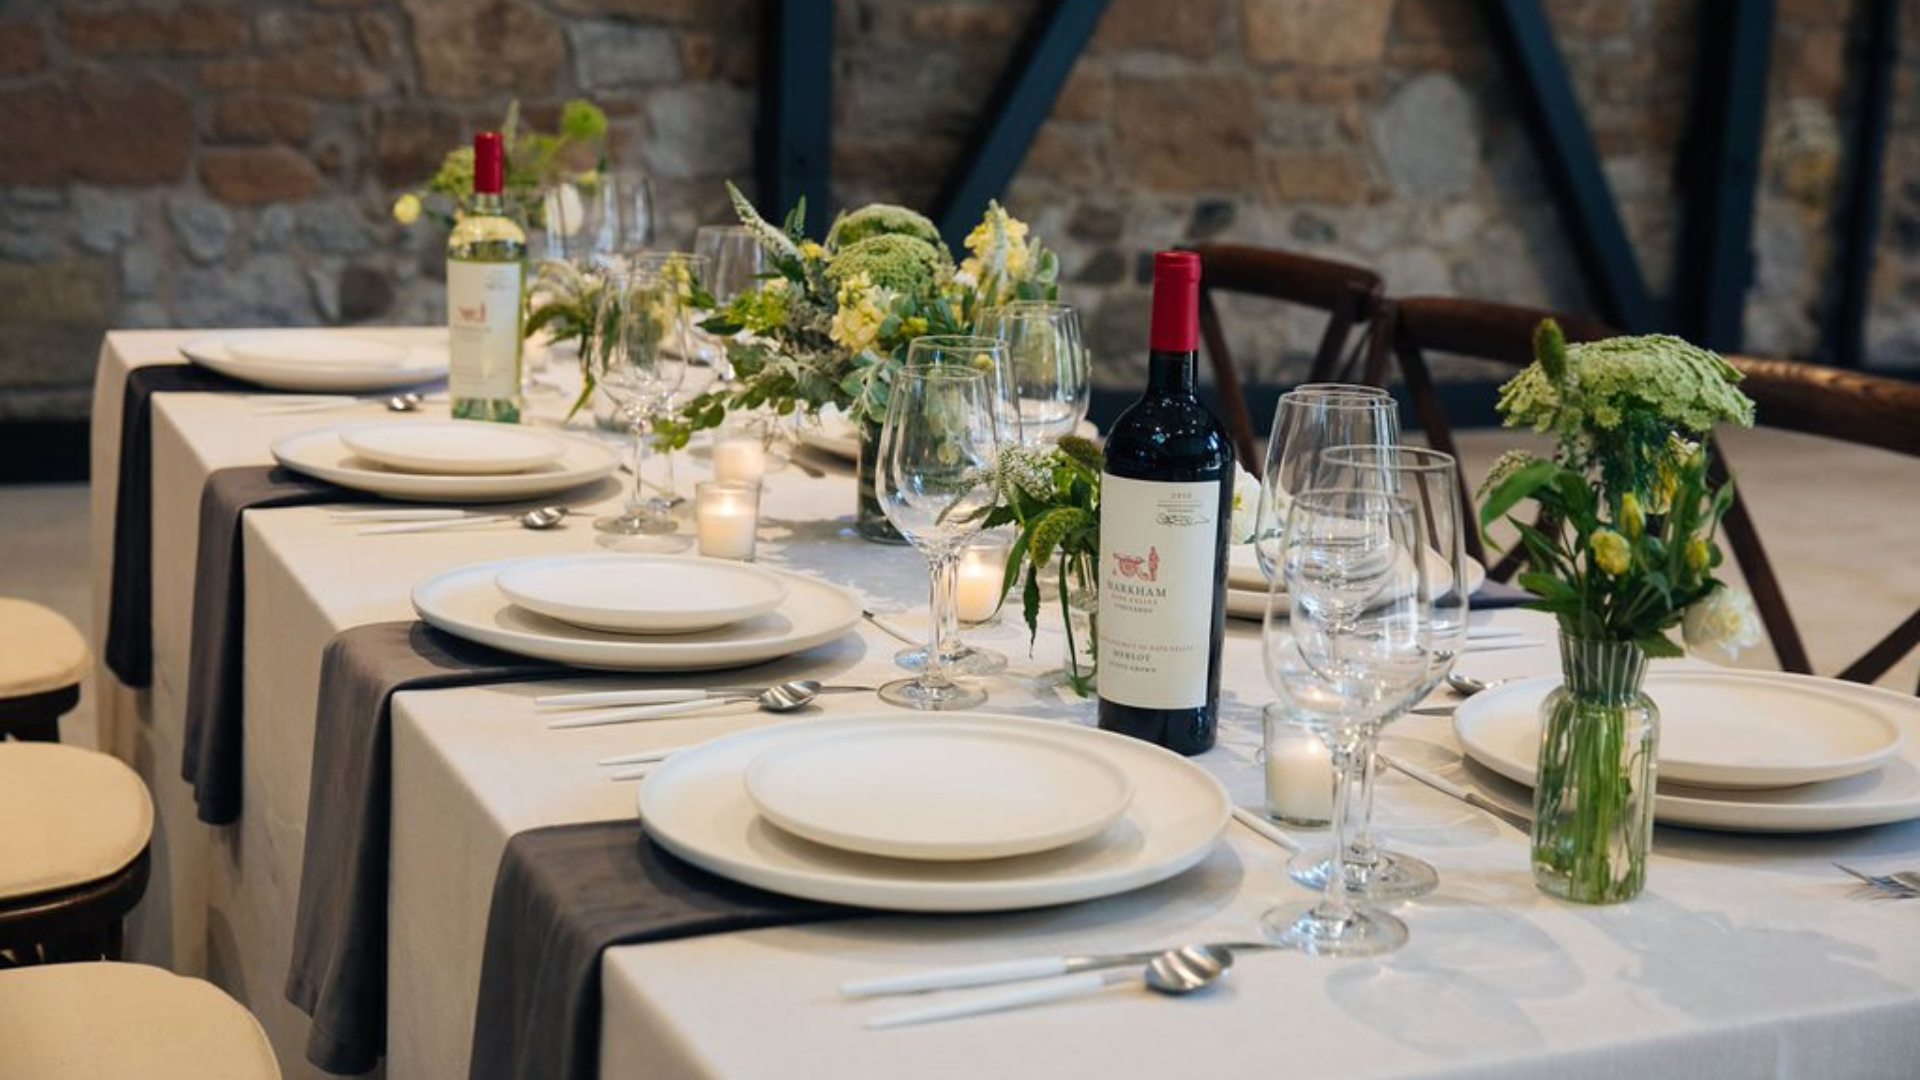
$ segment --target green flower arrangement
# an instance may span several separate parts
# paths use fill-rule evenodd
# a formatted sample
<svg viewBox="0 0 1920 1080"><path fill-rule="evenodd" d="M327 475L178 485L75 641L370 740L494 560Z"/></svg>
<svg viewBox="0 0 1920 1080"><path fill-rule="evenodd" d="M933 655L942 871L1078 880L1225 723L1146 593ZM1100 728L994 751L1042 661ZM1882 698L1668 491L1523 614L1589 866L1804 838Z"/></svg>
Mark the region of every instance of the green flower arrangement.
<svg viewBox="0 0 1920 1080"><path fill-rule="evenodd" d="M547 134L522 125L518 100L511 103L500 128L506 148L504 198L507 208L525 225L540 226L544 219L543 194L563 180L590 191L607 169L607 118L601 109L585 100L569 100L562 108L557 131ZM391 211L398 222L409 225L425 215L450 226L472 202L474 162L471 143L448 150L435 174L417 188L399 196ZM576 165L583 159L592 163L583 170Z"/></svg>
<svg viewBox="0 0 1920 1080"><path fill-rule="evenodd" d="M1067 682L1082 697L1092 694L1096 661L1100 488L1104 462L1103 450L1085 438L1067 435L1054 447L1004 447L997 461L994 479L996 502L986 512L982 528L1014 525L1019 533L1009 553L1002 595L1020 584L1023 615L1033 641L1037 636L1042 598L1042 575L1054 574L1067 641ZM1087 640L1075 640L1075 604L1085 618Z"/></svg>

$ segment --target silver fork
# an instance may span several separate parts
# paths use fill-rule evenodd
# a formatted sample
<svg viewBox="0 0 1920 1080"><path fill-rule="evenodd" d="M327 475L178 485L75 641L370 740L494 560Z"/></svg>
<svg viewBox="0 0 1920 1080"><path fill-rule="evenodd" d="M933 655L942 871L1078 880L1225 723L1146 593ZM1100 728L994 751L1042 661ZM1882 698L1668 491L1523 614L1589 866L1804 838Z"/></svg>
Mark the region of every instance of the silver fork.
<svg viewBox="0 0 1920 1080"><path fill-rule="evenodd" d="M1836 862L1835 867L1866 884L1894 898L1920 898L1920 872L1898 872L1887 875L1872 875Z"/></svg>

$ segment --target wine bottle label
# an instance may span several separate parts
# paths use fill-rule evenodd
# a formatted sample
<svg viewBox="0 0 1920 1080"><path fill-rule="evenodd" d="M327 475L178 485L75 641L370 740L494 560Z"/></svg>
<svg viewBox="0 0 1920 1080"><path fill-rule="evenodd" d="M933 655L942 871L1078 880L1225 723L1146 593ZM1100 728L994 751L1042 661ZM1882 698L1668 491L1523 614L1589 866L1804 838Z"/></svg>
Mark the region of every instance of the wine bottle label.
<svg viewBox="0 0 1920 1080"><path fill-rule="evenodd" d="M1204 707L1207 701L1213 607L1218 571L1220 481L1173 483L1120 478L1107 473L1102 479L1101 496L1099 619L1098 633L1099 695L1106 700L1138 708L1181 709Z"/></svg>
<svg viewBox="0 0 1920 1080"><path fill-rule="evenodd" d="M447 288L450 341L450 396L456 399L500 400L514 398L519 392L519 321L523 272L520 262L481 262L449 259L447 266Z"/></svg>

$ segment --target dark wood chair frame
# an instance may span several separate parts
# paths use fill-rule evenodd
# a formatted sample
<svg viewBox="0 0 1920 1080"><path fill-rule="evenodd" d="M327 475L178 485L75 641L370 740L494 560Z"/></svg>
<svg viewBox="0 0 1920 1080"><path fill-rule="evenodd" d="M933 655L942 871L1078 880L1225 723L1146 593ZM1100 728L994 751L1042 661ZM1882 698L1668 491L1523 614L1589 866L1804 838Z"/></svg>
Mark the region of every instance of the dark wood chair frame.
<svg viewBox="0 0 1920 1080"><path fill-rule="evenodd" d="M123 952L123 919L145 894L150 876L150 849L144 849L133 861L107 877L61 889L0 901L0 967L6 966L8 956L15 965L104 959L119 960Z"/></svg>
<svg viewBox="0 0 1920 1080"><path fill-rule="evenodd" d="M9 699L0 699L0 739L10 736L25 741L59 742L59 718L78 704L81 688L76 684L50 691Z"/></svg>
<svg viewBox="0 0 1920 1080"><path fill-rule="evenodd" d="M1254 295L1320 311L1328 317L1309 372L1308 382L1332 381L1344 366L1348 342L1356 326L1373 323L1385 292L1379 275L1363 267L1274 249L1228 244L1205 243L1184 248L1201 256L1200 325L1229 432L1242 465L1257 473L1265 455L1246 399L1244 385L1232 356L1213 296L1215 291Z"/></svg>
<svg viewBox="0 0 1920 1080"><path fill-rule="evenodd" d="M1728 360L1746 376L1741 388L1755 401L1757 424L1889 451L1920 459L1920 385L1807 363L1732 357ZM1744 500L1737 499L1722 524L1726 541L1741 569L1783 670L1811 674L1811 661ZM1838 674L1838 678L1871 684L1920 644L1920 609ZM1735 475L1724 452L1715 454L1711 465L1717 480Z"/></svg>

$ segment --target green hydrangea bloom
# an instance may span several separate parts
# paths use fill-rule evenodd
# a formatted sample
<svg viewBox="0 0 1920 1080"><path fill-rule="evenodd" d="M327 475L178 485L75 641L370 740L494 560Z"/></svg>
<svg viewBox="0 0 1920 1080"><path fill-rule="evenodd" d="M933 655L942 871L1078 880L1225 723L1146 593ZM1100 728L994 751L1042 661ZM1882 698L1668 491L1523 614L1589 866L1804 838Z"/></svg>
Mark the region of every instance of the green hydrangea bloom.
<svg viewBox="0 0 1920 1080"><path fill-rule="evenodd" d="M828 277L836 285L863 272L873 284L896 293L917 296L930 294L937 283L951 272L951 260L943 250L915 237L897 234L883 234L869 237L841 249L828 266Z"/></svg>
<svg viewBox="0 0 1920 1080"><path fill-rule="evenodd" d="M911 237L937 248L942 247L942 240L936 227L927 217L911 209L893 204L875 203L840 215L831 227L827 240L828 246L836 250L850 247L870 238L886 235L897 235Z"/></svg>
<svg viewBox="0 0 1920 1080"><path fill-rule="evenodd" d="M1632 419L1653 416L1671 427L1697 434L1707 434L1719 422L1751 426L1754 404L1736 388L1742 376L1716 353L1667 334L1616 338L1566 347L1567 373L1564 382L1556 382L1538 362L1503 386L1499 407L1511 425L1531 425L1535 430L1572 432L1586 427L1609 433Z"/></svg>

